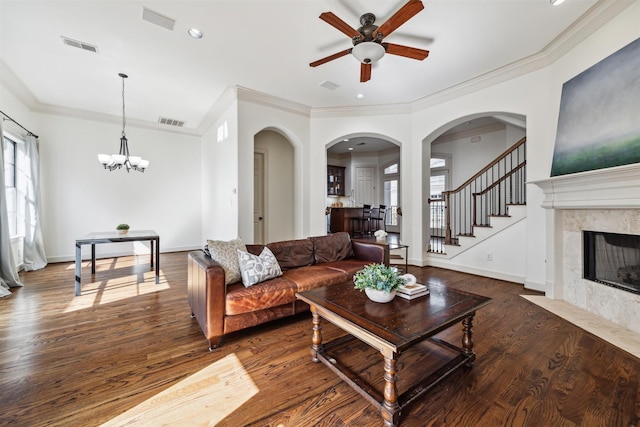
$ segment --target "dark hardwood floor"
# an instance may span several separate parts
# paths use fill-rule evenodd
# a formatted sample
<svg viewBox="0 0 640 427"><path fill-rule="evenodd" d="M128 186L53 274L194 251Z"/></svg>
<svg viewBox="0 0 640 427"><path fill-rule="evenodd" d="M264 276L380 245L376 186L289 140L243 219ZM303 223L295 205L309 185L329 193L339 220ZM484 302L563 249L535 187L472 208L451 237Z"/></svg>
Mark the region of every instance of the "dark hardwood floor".
<svg viewBox="0 0 640 427"><path fill-rule="evenodd" d="M187 252L161 254L161 283L156 285L146 256L99 260L96 275L92 277L87 262L83 267L83 296L74 297L74 263L51 264L44 270L20 274L25 286L0 301L0 425L33 426L99 426L199 373L231 355L237 358L255 386L255 394L249 394L216 424L222 426L382 426L381 418L370 404L322 365L310 362L311 316L307 313L226 336L219 351L211 352L188 307L186 286L187 274ZM478 312L474 324L474 339L477 358L473 368L456 373L403 412L401 426L638 426L640 409L639 390L640 360L519 297L523 294L536 294L517 284L440 269L409 267L420 281L438 283L494 298L492 303ZM202 425L202 414L222 412L226 388L217 393L209 393L207 407L181 406L183 421L178 424L169 416L135 425ZM356 371L369 370L368 378L374 385L380 381L380 355L367 347L355 344L342 352ZM435 363L438 356L425 346L401 356L398 365L400 384ZM322 335L327 341L344 333L325 322ZM461 336L460 328L453 328L440 334L453 341Z"/></svg>

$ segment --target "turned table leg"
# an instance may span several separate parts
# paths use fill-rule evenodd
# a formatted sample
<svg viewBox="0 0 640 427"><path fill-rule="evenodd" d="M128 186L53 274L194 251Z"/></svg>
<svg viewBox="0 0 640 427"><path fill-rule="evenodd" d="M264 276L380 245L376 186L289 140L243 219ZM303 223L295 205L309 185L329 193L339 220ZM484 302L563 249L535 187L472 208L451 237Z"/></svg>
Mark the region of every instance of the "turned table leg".
<svg viewBox="0 0 640 427"><path fill-rule="evenodd" d="M473 330L472 332L474 313L462 320L463 329L462 327L463 334L462 341L462 349L464 354L469 357L468 361L464 365L471 368L475 359L475 354L473 350L473 338L472 340Z"/></svg>
<svg viewBox="0 0 640 427"><path fill-rule="evenodd" d="M319 360L317 357L318 352L322 350L322 336L321 331L320 316L318 315L315 307L311 306L313 329L312 344L311 353L313 362L318 362Z"/></svg>
<svg viewBox="0 0 640 427"><path fill-rule="evenodd" d="M400 414L399 409L398 399L396 362L395 355L394 353L391 357L384 357L384 378L385 382L383 396L384 394L384 402L381 410L381 414L387 427L397 426Z"/></svg>

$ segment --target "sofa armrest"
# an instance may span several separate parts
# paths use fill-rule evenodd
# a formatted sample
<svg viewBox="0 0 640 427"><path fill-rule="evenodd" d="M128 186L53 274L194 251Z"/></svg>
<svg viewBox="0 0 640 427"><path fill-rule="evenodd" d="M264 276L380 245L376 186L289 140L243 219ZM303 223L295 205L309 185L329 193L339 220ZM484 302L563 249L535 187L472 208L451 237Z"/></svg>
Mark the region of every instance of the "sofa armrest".
<svg viewBox="0 0 640 427"><path fill-rule="evenodd" d="M389 266L389 252L386 245L373 242L368 242L352 240L351 242L354 253L354 257L359 260L365 261L369 261L373 263L381 263Z"/></svg>
<svg viewBox="0 0 640 427"><path fill-rule="evenodd" d="M225 301L226 297L225 274L223 268L215 261L209 257L202 251L193 251L188 253L188 301L193 315L197 320L207 339L218 343L216 338L223 335L224 331Z"/></svg>

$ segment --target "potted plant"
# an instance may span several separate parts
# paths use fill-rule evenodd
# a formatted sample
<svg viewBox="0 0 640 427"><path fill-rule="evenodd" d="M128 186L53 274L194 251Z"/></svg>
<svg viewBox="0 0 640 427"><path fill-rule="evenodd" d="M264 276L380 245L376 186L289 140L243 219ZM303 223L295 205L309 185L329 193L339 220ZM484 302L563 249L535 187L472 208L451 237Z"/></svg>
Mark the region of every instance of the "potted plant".
<svg viewBox="0 0 640 427"><path fill-rule="evenodd" d="M116 229L120 235L128 234L127 233L130 227L128 224L126 224L122 223L124 224L119 224L116 228Z"/></svg>
<svg viewBox="0 0 640 427"><path fill-rule="evenodd" d="M363 269L356 272L353 278L355 289L364 290L367 295L372 301L384 303L389 302L395 297L397 288L406 283L404 278L401 277L396 267L389 267L383 264L376 263L365 266Z"/></svg>

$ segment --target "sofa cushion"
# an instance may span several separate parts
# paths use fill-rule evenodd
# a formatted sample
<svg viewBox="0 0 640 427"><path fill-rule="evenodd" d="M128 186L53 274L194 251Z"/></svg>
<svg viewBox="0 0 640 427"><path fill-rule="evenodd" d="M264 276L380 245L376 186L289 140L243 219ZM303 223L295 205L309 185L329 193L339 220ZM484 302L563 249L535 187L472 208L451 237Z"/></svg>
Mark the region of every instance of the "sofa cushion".
<svg viewBox="0 0 640 427"><path fill-rule="evenodd" d="M282 272L277 260L269 248L265 247L258 256L245 251L237 250L243 285L248 287L266 280L281 276Z"/></svg>
<svg viewBox="0 0 640 427"><path fill-rule="evenodd" d="M371 264L374 262L368 261L359 260L352 258L353 259L348 259L327 263L322 264L324 267L338 270L346 274L351 277L358 271L362 269L367 265Z"/></svg>
<svg viewBox="0 0 640 427"><path fill-rule="evenodd" d="M345 232L336 233L324 236L310 237L309 240L313 241L315 256L316 263L333 262L353 257L353 251L349 234Z"/></svg>
<svg viewBox="0 0 640 427"><path fill-rule="evenodd" d="M283 272L283 277L295 283L299 292L314 288L325 286L329 286L344 282L349 279L349 276L345 273L336 269L327 268L321 265L313 265L290 270Z"/></svg>
<svg viewBox="0 0 640 427"><path fill-rule="evenodd" d="M233 284L228 286L225 301L225 315L234 315L256 311L278 306L289 303L293 304L297 290L296 284L282 277L268 280L249 287L244 287L242 283Z"/></svg>
<svg viewBox="0 0 640 427"><path fill-rule="evenodd" d="M245 245L240 238L229 241L207 240L207 243L210 255L212 259L220 264L225 273L225 284L229 284L237 282L241 280L241 274L238 259L237 250L247 251Z"/></svg>
<svg viewBox="0 0 640 427"><path fill-rule="evenodd" d="M275 256L282 270L285 270L314 264L314 253L313 242L307 239L300 239L298 240L292 240L270 243L267 246Z"/></svg>

